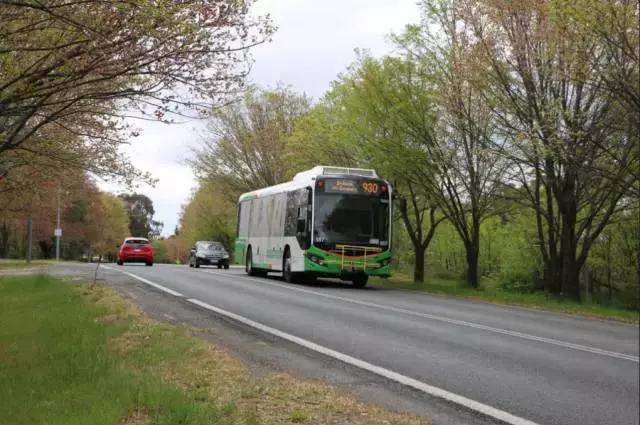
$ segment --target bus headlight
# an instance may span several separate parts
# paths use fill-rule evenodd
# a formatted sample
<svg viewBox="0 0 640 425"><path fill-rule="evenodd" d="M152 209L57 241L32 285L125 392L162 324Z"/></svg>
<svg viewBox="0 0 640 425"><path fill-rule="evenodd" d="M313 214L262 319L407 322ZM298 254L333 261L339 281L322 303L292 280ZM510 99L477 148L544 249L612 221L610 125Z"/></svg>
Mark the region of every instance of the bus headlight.
<svg viewBox="0 0 640 425"><path fill-rule="evenodd" d="M391 258L389 257L390 258L386 258L380 261L380 267L384 267L390 264L391 262Z"/></svg>
<svg viewBox="0 0 640 425"><path fill-rule="evenodd" d="M324 258L320 257L316 255L309 255L307 258L311 261L315 263L320 265L324 265Z"/></svg>

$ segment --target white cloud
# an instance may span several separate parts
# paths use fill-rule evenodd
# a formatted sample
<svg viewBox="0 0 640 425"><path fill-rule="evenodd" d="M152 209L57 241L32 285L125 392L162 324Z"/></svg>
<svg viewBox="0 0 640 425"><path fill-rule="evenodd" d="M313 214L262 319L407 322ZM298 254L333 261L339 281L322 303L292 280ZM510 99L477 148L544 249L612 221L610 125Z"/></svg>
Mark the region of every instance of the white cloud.
<svg viewBox="0 0 640 425"><path fill-rule="evenodd" d="M278 29L271 42L258 46L253 51L255 61L250 80L264 87L273 87L280 83L291 85L294 90L307 93L317 99L329 88L329 84L355 60L354 48L363 48L378 56L388 52L393 48L386 40L388 33L401 31L404 25L418 21L418 7L415 0L261 0L254 4L252 13L259 15L269 13ZM189 148L199 145L206 124L200 121L192 121L186 124L174 125L144 122L134 124L143 130L141 136L131 141L124 151L138 168L151 173L159 180L154 189L144 185L137 190L153 199L156 212L155 219L165 223L164 234L170 235L178 222L180 208L197 184L192 172L183 162L189 154ZM100 186L105 190L116 191L121 188L103 182Z"/></svg>

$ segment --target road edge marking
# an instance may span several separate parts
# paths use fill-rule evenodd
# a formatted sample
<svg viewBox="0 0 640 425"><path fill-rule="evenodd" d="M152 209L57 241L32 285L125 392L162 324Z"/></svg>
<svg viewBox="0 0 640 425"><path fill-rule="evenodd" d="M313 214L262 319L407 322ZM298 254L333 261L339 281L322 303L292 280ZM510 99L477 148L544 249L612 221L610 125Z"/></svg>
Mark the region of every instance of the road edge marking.
<svg viewBox="0 0 640 425"><path fill-rule="evenodd" d="M340 352L268 326L232 312L214 306L193 298L187 298L186 301L251 327L260 331L280 338L353 366L367 371L443 400L457 404L484 415L512 425L539 425L536 423L468 398L422 382L415 379Z"/></svg>
<svg viewBox="0 0 640 425"><path fill-rule="evenodd" d="M207 269L206 273L224 276L234 276L249 281L254 281L272 286L310 294L355 304L408 315L425 318L446 323L478 329L486 331L510 336L532 341L539 342L585 352L640 363L640 358L636 356L573 343L550 338L542 337L505 329L493 327L461 320L448 318L396 307L379 304L371 302L352 299L287 285L269 281L268 279L260 279L239 275L231 275Z"/></svg>
<svg viewBox="0 0 640 425"><path fill-rule="evenodd" d="M129 272L108 266L102 266L103 268L124 274L158 289L176 297L183 297L185 296L181 293L168 288L144 278Z"/></svg>

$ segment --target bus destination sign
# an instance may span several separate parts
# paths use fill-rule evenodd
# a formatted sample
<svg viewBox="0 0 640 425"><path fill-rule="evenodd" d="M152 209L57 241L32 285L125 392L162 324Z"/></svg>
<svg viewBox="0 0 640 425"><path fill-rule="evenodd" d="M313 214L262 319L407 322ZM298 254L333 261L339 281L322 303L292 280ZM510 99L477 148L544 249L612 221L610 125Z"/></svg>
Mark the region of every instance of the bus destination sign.
<svg viewBox="0 0 640 425"><path fill-rule="evenodd" d="M368 180L335 179L328 179L320 182L320 186L321 188L324 182L324 193L343 193L354 194L379 195L386 192L387 188L385 184L374 181Z"/></svg>

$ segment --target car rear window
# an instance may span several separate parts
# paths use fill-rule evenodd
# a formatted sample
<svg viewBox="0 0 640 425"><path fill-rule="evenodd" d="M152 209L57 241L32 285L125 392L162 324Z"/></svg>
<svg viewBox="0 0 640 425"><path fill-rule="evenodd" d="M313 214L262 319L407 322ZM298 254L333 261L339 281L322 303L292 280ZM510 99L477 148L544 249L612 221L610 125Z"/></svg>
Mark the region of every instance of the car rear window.
<svg viewBox="0 0 640 425"><path fill-rule="evenodd" d="M126 244L131 244L144 245L149 244L149 241L145 239L130 239L125 241Z"/></svg>

